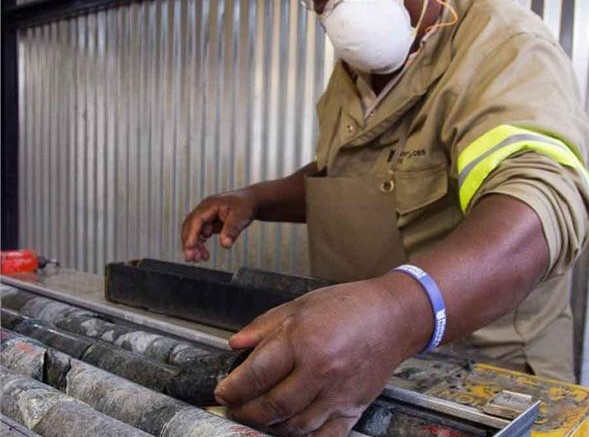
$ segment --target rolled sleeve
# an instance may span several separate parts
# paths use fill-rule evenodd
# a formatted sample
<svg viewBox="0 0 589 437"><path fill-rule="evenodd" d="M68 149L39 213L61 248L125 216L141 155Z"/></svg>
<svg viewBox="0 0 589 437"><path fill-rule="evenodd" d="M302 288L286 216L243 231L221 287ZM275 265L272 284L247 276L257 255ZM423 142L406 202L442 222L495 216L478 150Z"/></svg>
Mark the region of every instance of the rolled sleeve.
<svg viewBox="0 0 589 437"><path fill-rule="evenodd" d="M562 274L571 268L588 241L589 213L589 190L583 176L573 169L560 165L548 157L539 153L528 152L507 159L486 179L473 200L472 205L476 204L479 199L490 194L499 194L511 196L525 203L534 210L540 220L549 251L550 260L545 279Z"/></svg>

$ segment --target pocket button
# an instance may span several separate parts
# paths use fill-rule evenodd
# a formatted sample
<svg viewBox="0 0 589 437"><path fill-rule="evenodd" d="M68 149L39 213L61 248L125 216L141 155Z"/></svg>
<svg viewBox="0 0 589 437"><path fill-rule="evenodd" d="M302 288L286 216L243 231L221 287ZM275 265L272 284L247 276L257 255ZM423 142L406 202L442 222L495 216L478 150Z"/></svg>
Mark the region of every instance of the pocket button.
<svg viewBox="0 0 589 437"><path fill-rule="evenodd" d="M394 187L394 182L391 180L384 180L386 181L382 181L380 185L380 190L385 193L389 193L393 191Z"/></svg>

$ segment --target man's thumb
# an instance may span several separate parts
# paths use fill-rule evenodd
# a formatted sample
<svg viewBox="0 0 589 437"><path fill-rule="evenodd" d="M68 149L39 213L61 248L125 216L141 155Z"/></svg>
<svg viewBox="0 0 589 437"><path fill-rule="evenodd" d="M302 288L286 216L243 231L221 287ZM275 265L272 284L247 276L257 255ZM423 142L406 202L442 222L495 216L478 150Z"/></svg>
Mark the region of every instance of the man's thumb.
<svg viewBox="0 0 589 437"><path fill-rule="evenodd" d="M249 223L249 221L238 218L234 212L230 212L227 217L220 234L220 242L222 246L226 248L230 248L238 237L241 232Z"/></svg>

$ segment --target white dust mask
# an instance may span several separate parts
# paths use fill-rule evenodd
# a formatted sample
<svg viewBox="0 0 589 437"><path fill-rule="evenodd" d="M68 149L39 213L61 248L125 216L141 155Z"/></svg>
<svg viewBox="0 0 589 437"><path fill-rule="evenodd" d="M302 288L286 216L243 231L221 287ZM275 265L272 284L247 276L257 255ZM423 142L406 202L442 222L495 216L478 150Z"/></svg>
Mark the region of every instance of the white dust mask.
<svg viewBox="0 0 589 437"><path fill-rule="evenodd" d="M359 71L367 73L380 74L392 73L402 67L406 60L415 39L416 32L411 26L410 16L404 5L402 0L331 0L327 3L324 14L318 15L334 48L335 55ZM424 0L424 13L428 2Z"/></svg>

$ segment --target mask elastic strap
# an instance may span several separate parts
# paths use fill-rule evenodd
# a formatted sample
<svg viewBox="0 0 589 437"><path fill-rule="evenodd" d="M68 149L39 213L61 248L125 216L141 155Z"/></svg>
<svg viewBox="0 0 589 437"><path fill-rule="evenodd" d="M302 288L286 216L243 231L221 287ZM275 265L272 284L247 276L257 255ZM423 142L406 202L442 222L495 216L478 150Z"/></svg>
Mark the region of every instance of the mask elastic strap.
<svg viewBox="0 0 589 437"><path fill-rule="evenodd" d="M456 11L447 1L441 0L436 0L436 2L442 6L447 8L452 16L452 21L440 23L435 24L429 27L426 31L426 33L434 29L448 27L450 27L454 25L458 22L458 15Z"/></svg>
<svg viewBox="0 0 589 437"><path fill-rule="evenodd" d="M419 20L415 28L412 28L412 35L414 39L416 38L422 23L425 17L429 3L429 0L423 0L422 8Z"/></svg>

